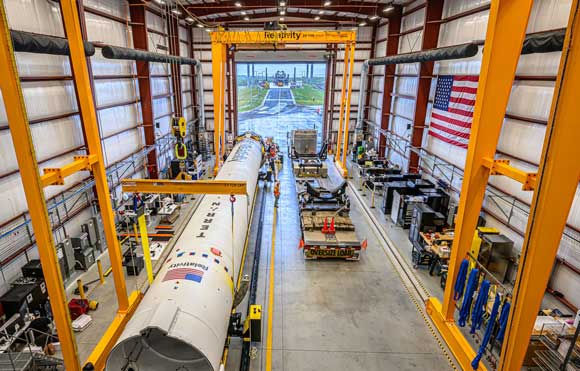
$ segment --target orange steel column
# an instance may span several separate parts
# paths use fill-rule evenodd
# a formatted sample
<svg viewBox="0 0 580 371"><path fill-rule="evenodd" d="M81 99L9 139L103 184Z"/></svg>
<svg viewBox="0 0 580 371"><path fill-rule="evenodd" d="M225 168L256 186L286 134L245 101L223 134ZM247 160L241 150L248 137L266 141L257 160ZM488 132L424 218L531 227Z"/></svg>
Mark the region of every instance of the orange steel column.
<svg viewBox="0 0 580 371"><path fill-rule="evenodd" d="M573 45L573 41L578 42L580 37L580 12L578 0L574 0L571 7L568 29L564 44L552 105L544 142L542 156L537 175L536 186L528 219L526 235L522 248L518 273L513 292L512 305L499 365L500 370L520 370L524 360L533 328L550 276L577 187L580 174L580 166L577 161L580 156L580 132L578 128L578 118L580 114L580 96L577 85L580 80L580 49Z"/></svg>
<svg viewBox="0 0 580 371"><path fill-rule="evenodd" d="M220 96L224 94L224 87L222 78L223 72L222 74L223 63L222 59L223 53L222 49L225 49L224 45L218 42L214 42L212 45L212 71L213 87L214 125L214 149L215 157L214 176L217 175L221 162L221 155L222 151L221 147L222 141L221 134L224 123L224 106L221 104L222 100Z"/></svg>
<svg viewBox="0 0 580 371"><path fill-rule="evenodd" d="M342 164L343 175L346 176L347 174L347 169L346 165L348 148L349 125L350 117L351 101L351 97L353 81L355 49L355 44L354 42L350 45L349 68L349 79L347 93L346 111L345 118L343 139Z"/></svg>
<svg viewBox="0 0 580 371"><path fill-rule="evenodd" d="M494 157L524 39L533 0L511 0L509 1L492 1L489 16L478 88L461 192L454 240L448 267L448 278L443 303L433 296L426 301L426 310L463 369L470 369L475 352L454 321L455 301L453 297L453 288L461 261L466 258L473 239L473 235L481 209L490 172L485 161ZM485 366L480 362L479 369L484 370Z"/></svg>
<svg viewBox="0 0 580 371"><path fill-rule="evenodd" d="M47 211L42 182L39 175L38 166L25 105L16 64L3 0L0 0L0 77L0 87L2 94L20 173L41 262L46 284L59 337L66 369L72 371L80 371L80 367L74 335L72 331L66 296L54 245L51 223Z"/></svg>
<svg viewBox="0 0 580 371"><path fill-rule="evenodd" d="M122 267L122 260L120 246L117 238L107 178L105 170L100 138L91 88L84 51L82 36L75 0L62 0L61 5L66 33L68 38L71 56L71 65L76 79L79 99L78 103L83 121L87 139L88 153L97 156L97 161L92 167L100 210L102 215L104 230L108 248L115 285L116 294L120 311L126 311L129 306L124 274Z"/></svg>
<svg viewBox="0 0 580 371"><path fill-rule="evenodd" d="M337 136L337 146L335 154L335 160L340 161L341 151L341 146L343 127L343 119L345 107L345 98L347 82L347 77L348 65L350 50L350 43L347 43L345 47L344 54L343 72L342 83L340 106L339 120L339 124Z"/></svg>

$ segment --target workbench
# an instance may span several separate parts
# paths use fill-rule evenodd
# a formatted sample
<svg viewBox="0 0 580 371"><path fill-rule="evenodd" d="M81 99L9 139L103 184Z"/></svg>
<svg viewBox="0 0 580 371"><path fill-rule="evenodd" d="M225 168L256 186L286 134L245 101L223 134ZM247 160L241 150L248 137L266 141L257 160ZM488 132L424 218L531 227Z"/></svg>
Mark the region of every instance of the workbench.
<svg viewBox="0 0 580 371"><path fill-rule="evenodd" d="M421 240L417 243L413 243L412 259L415 269L419 268L419 266L427 266L429 269L429 274L433 276L436 268L438 272L437 275L440 275L443 268L447 263L450 257L450 247L453 242L454 236L452 232L448 231L447 233L443 232L427 233L421 232L419 233Z"/></svg>

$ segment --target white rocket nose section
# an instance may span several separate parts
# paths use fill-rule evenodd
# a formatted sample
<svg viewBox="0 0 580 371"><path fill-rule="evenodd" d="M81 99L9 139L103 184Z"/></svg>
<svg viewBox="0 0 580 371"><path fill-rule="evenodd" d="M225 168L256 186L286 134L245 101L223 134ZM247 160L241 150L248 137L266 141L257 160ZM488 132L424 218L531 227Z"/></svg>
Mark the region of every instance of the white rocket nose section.
<svg viewBox="0 0 580 371"><path fill-rule="evenodd" d="M107 370L142 371L167 370L194 371L213 371L214 369L208 359L199 351L191 345L173 337L167 335L162 331L156 328L145 330L142 334L126 339L115 346L109 356L106 367Z"/></svg>
<svg viewBox="0 0 580 371"><path fill-rule="evenodd" d="M167 300L154 308L151 314L146 317L149 326L140 331L139 335L126 338L115 346L111 352L107 364L107 369L129 371L166 370L184 370L209 371L214 369L203 352L177 337L182 335L184 331L175 331L174 326L183 320L182 316L187 314L179 311L178 306L173 300ZM190 328L188 330L203 333L205 329Z"/></svg>

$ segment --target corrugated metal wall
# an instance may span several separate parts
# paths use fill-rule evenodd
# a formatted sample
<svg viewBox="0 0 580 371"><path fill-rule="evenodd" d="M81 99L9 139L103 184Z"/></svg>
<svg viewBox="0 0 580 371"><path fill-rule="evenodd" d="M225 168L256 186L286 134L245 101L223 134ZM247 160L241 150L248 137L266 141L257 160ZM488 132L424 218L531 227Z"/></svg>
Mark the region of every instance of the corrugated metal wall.
<svg viewBox="0 0 580 371"><path fill-rule="evenodd" d="M83 134L68 57L23 53L16 53L17 60L37 157L40 168L59 167L73 161L73 156L85 153ZM96 54L90 58L90 71L94 79L94 96L105 164L112 171L109 181L115 186L122 177L145 177L144 143L138 81L134 62L106 60L98 47ZM0 202L5 206L0 209L0 295L8 288L7 283L20 274L20 268L26 261L37 257L32 228L29 224L26 201L22 187L3 103L0 103ZM67 178L64 186L51 186L45 190L56 241L80 233L80 227L93 213L90 206L93 196L91 187L87 187L88 172L81 172ZM133 48L128 2L115 0L84 0L87 37L88 41ZM5 4L11 29L64 37L64 31L58 2L39 0L7 0ZM161 126L156 133L159 138L169 132L169 119L174 110L169 64L152 64L152 91L155 117ZM165 53L159 46L167 46L167 20L148 11L150 50ZM185 77L183 98L184 106L191 106L191 73L189 67L181 67ZM181 54L188 56L187 29L181 26L180 35L184 42L180 44ZM160 167L166 164L167 152L158 151ZM120 189L117 185L111 192L115 201L120 199ZM193 106L184 110L191 119Z"/></svg>

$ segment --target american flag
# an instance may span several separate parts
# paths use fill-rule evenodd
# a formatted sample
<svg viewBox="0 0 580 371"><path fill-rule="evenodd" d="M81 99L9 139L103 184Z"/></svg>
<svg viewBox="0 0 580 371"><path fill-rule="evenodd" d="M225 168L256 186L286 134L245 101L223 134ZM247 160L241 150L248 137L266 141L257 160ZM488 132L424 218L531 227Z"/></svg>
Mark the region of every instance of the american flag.
<svg viewBox="0 0 580 371"><path fill-rule="evenodd" d="M438 77L435 96L431 116L429 135L450 144L463 148L467 148L469 140L478 83L478 76L469 75L446 75Z"/></svg>
<svg viewBox="0 0 580 371"><path fill-rule="evenodd" d="M202 270L190 268L175 268L168 271L165 275L162 281L163 282L171 280L188 280L197 282L201 282L204 273Z"/></svg>

